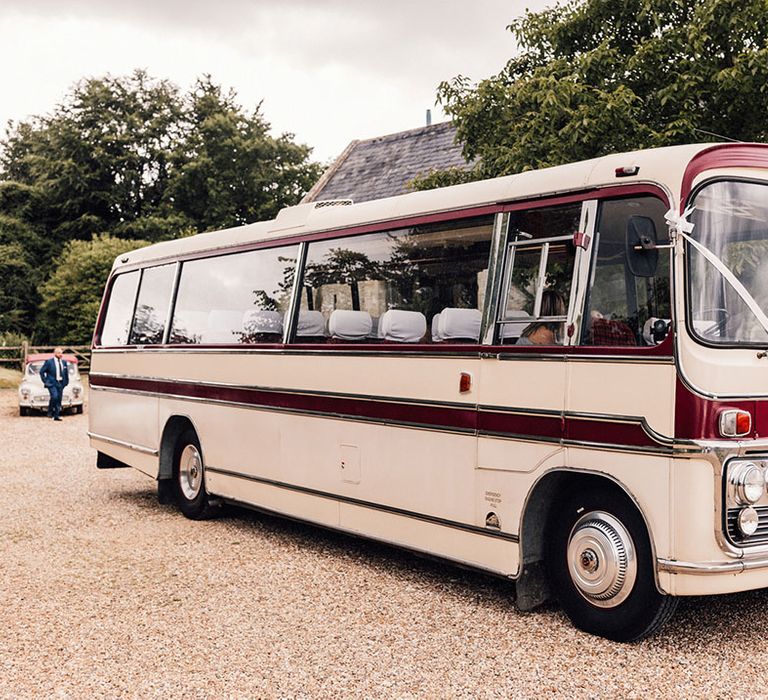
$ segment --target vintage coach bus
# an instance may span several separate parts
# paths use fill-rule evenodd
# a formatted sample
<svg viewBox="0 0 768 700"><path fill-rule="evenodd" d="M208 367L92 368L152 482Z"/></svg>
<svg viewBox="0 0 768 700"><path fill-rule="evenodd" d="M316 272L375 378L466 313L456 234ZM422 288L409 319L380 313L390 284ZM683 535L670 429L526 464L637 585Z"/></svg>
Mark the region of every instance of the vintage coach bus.
<svg viewBox="0 0 768 700"><path fill-rule="evenodd" d="M619 155L491 180L363 203L321 202L284 209L274 220L162 243L117 258L107 287L92 347L90 436L100 467L131 465L157 480L160 495L172 493L186 517L208 518L222 502L240 504L397 545L514 579L518 607L529 610L553 594L577 627L616 640L635 640L654 632L671 615L679 596L743 591L768 584L768 146L729 144L681 146Z"/></svg>

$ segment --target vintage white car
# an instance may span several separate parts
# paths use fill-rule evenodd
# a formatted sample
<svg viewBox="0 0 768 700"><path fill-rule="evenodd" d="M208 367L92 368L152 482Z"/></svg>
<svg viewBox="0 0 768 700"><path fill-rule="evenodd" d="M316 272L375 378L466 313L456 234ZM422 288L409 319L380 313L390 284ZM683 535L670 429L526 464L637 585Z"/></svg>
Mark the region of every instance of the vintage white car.
<svg viewBox="0 0 768 700"><path fill-rule="evenodd" d="M19 411L21 416L29 415L34 411L47 411L50 396L40 377L40 371L46 359L53 357L53 353L28 355L26 359L23 380L18 389L19 401ZM69 381L68 385L64 388L62 400L62 409L70 409L75 413L83 413L84 392L78 367L78 360L76 356L69 354L64 354L61 358L68 363Z"/></svg>

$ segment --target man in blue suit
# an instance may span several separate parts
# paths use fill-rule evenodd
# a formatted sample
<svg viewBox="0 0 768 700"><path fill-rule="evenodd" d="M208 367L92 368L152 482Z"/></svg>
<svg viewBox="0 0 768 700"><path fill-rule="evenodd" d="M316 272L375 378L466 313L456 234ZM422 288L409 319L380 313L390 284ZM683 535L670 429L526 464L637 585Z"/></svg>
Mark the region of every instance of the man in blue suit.
<svg viewBox="0 0 768 700"><path fill-rule="evenodd" d="M54 349L54 356L45 361L40 371L40 376L44 385L48 389L50 396L47 415L56 421L60 421L63 390L69 381L67 362L62 359L63 350L60 346Z"/></svg>

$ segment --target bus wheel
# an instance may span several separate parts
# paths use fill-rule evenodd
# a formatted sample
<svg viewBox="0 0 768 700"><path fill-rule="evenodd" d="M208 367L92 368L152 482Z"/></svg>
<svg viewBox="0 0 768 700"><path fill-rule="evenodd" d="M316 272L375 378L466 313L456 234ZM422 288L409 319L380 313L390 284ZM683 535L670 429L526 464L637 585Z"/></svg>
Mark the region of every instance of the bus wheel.
<svg viewBox="0 0 768 700"><path fill-rule="evenodd" d="M568 495L556 509L548 539L549 550L547 559L551 583L563 609L575 626L587 632L621 642L638 641L656 632L672 615L677 605L677 599L660 593L655 586L653 554L644 522L638 510L624 494L607 487L600 487Z"/></svg>
<svg viewBox="0 0 768 700"><path fill-rule="evenodd" d="M182 513L189 518L197 520L207 519L213 516L217 510L206 493L203 458L198 438L193 430L188 429L180 437L176 445L174 463L174 485L176 500Z"/></svg>

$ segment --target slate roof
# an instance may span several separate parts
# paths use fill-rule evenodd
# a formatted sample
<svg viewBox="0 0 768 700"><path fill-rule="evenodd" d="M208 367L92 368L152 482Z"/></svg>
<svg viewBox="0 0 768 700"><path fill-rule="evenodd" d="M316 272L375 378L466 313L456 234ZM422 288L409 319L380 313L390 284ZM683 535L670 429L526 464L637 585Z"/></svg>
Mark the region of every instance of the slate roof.
<svg viewBox="0 0 768 700"><path fill-rule="evenodd" d="M469 168L468 164L461 155L461 147L454 142L456 130L451 122L437 124L370 139L352 141L345 150L307 194L301 202L351 198L356 203L407 193L407 183L418 175L425 174L431 170L458 167Z"/></svg>

